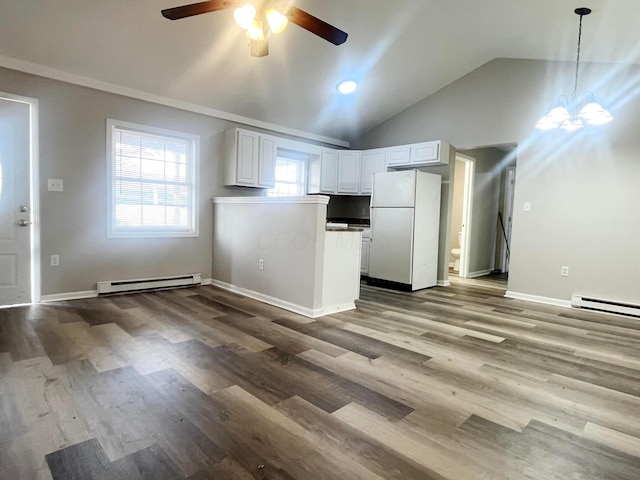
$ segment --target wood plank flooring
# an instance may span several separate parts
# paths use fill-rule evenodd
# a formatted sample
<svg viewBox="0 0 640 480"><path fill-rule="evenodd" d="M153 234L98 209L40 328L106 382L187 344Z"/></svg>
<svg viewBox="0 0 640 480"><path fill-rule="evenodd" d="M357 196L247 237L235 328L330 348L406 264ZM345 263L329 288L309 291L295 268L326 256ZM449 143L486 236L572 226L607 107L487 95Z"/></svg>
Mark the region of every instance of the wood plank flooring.
<svg viewBox="0 0 640 480"><path fill-rule="evenodd" d="M209 286L0 309L0 479L12 479L333 479L515 479L640 479L640 319L551 307L503 298L505 284L499 277L480 280L452 279L453 285L409 293L363 286L357 310L312 320Z"/></svg>

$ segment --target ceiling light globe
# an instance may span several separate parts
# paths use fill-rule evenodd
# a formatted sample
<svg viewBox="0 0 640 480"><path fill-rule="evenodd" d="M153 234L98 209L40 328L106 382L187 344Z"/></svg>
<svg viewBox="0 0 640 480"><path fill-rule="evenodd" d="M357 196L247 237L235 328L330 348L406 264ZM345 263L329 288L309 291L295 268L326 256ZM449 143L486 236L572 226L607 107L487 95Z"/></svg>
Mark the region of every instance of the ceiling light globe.
<svg viewBox="0 0 640 480"><path fill-rule="evenodd" d="M338 91L343 94L351 94L357 89L358 83L352 80L348 80L340 83L337 87Z"/></svg>
<svg viewBox="0 0 640 480"><path fill-rule="evenodd" d="M245 5L234 10L234 18L236 22L239 26L245 30L247 30L251 28L256 15L256 10L254 6L250 4L245 4Z"/></svg>
<svg viewBox="0 0 640 480"><path fill-rule="evenodd" d="M557 123L552 121L548 118L548 115L546 115L540 119L535 126L537 128L536 129L544 131L551 130L560 126L561 125Z"/></svg>
<svg viewBox="0 0 640 480"><path fill-rule="evenodd" d="M283 31L287 27L288 23L288 18L280 13L272 7L266 10L266 14L267 22L269 23L270 29L272 33L277 34Z"/></svg>
<svg viewBox="0 0 640 480"><path fill-rule="evenodd" d="M584 124L581 119L577 118L573 119L569 119L564 122L561 126L560 128L561 128L567 131L572 132L580 129L584 127Z"/></svg>

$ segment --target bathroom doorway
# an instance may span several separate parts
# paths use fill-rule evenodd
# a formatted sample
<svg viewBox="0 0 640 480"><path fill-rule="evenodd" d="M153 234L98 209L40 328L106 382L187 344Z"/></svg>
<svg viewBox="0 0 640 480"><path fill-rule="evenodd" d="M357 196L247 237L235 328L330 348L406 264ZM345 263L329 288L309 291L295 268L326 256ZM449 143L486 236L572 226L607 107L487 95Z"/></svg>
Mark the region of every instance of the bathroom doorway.
<svg viewBox="0 0 640 480"><path fill-rule="evenodd" d="M516 166L505 167L503 179L502 190L504 196L499 215L499 222L500 220L499 231L500 241L498 247L498 265L495 267L504 274L509 272L510 251L514 200L515 182Z"/></svg>
<svg viewBox="0 0 640 480"><path fill-rule="evenodd" d="M469 276L469 255L471 243L470 238L472 219L475 170L475 158L461 153L456 153L456 160L453 190L453 208L451 237L451 243L450 247L453 272L464 279Z"/></svg>

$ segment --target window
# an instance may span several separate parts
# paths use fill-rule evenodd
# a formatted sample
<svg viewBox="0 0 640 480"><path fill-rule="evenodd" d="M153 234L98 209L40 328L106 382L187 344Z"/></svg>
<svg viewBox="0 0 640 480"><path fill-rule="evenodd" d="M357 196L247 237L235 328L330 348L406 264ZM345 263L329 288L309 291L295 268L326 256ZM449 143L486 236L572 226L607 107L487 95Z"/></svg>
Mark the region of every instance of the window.
<svg viewBox="0 0 640 480"><path fill-rule="evenodd" d="M303 196L306 192L305 186L306 178L305 172L306 166L306 160L295 158L286 158L279 155L276 159L275 176L275 184L274 188L268 190L268 196Z"/></svg>
<svg viewBox="0 0 640 480"><path fill-rule="evenodd" d="M199 152L199 137L192 135L112 120L107 120L107 129L109 210L108 215L108 238L137 237L198 237L197 187L196 176Z"/></svg>

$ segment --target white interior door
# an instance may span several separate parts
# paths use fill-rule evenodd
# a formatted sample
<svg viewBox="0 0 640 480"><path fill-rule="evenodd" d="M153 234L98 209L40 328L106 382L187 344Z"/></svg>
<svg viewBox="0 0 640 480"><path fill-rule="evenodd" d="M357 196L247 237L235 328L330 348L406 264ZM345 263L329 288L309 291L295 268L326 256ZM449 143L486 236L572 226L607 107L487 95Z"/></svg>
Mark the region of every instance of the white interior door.
<svg viewBox="0 0 640 480"><path fill-rule="evenodd" d="M31 302L31 234L32 210L30 200L30 105L26 103L0 98L0 305L8 305Z"/></svg>

